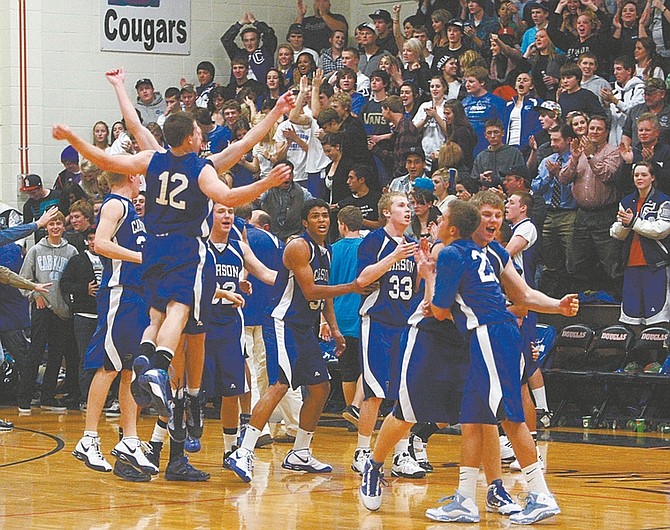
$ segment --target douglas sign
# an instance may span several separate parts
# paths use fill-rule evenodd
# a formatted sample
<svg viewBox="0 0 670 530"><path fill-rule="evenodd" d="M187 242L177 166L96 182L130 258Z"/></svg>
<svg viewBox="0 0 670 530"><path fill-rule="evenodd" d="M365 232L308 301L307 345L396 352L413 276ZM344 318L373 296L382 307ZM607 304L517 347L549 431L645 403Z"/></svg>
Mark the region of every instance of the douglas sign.
<svg viewBox="0 0 670 530"><path fill-rule="evenodd" d="M112 51L188 55L190 51L191 16L190 0L101 0L101 51Z"/></svg>

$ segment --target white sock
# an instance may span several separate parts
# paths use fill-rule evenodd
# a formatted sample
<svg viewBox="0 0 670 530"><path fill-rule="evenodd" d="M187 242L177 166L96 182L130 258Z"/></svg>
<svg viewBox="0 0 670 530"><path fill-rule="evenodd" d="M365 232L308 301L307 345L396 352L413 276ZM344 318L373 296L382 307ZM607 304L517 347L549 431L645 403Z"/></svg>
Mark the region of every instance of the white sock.
<svg viewBox="0 0 670 530"><path fill-rule="evenodd" d="M461 466L459 469L459 483L457 491L465 497L474 500L476 495L476 488L479 472L479 468Z"/></svg>
<svg viewBox="0 0 670 530"><path fill-rule="evenodd" d="M522 469L528 485L528 491L537 492L545 494L551 494L546 483L544 475L538 462L534 462L534 463Z"/></svg>
<svg viewBox="0 0 670 530"><path fill-rule="evenodd" d="M140 440L138 436L124 436L121 441L126 442L132 442L134 443L136 447L140 445Z"/></svg>
<svg viewBox="0 0 670 530"><path fill-rule="evenodd" d="M83 435L86 437L98 438L98 432L96 431L84 431Z"/></svg>
<svg viewBox="0 0 670 530"><path fill-rule="evenodd" d="M364 436L360 434L358 434L358 439L357 448L360 449L370 449L371 445L371 436Z"/></svg>
<svg viewBox="0 0 670 530"><path fill-rule="evenodd" d="M547 404L546 390L544 385L535 389L532 389L532 393L536 404L536 407L545 411L549 411L548 402Z"/></svg>
<svg viewBox="0 0 670 530"><path fill-rule="evenodd" d="M409 440L408 438L404 438L395 444L394 453L396 455L406 453L408 453L409 444Z"/></svg>
<svg viewBox="0 0 670 530"><path fill-rule="evenodd" d="M158 442L163 443L167 435L167 429L162 427L156 422L150 441L153 442Z"/></svg>
<svg viewBox="0 0 670 530"><path fill-rule="evenodd" d="M192 388L187 386L186 391L189 396L193 397L197 397L200 391L200 388Z"/></svg>
<svg viewBox="0 0 670 530"><path fill-rule="evenodd" d="M226 453L230 451L232 451L232 449L235 444L236 443L238 434L228 434L224 433L223 435L224 443L224 452Z"/></svg>
<svg viewBox="0 0 670 530"><path fill-rule="evenodd" d="M306 431L299 427L296 434L296 438L294 443L293 450L296 451L304 449L309 449L314 433Z"/></svg>
<svg viewBox="0 0 670 530"><path fill-rule="evenodd" d="M254 452L256 443L259 437L260 437L261 431L251 425L247 424L244 431L244 435L241 447L251 452Z"/></svg>

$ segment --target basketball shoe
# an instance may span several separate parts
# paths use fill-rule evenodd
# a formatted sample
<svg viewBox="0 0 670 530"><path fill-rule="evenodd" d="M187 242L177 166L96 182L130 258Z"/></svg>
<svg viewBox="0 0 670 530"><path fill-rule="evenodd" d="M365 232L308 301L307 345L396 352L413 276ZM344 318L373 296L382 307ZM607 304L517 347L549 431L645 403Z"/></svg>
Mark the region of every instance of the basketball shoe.
<svg viewBox="0 0 670 530"><path fill-rule="evenodd" d="M133 362L132 370L131 393L138 406L142 408L147 407L151 404L151 396L143 386L142 387L141 380L142 376L146 373L150 366L149 359L143 355L139 355Z"/></svg>
<svg viewBox="0 0 670 530"><path fill-rule="evenodd" d="M424 478L426 474L426 471L420 467L416 461L406 452L395 454L393 458L393 462L391 474L395 477L414 478Z"/></svg>
<svg viewBox="0 0 670 530"><path fill-rule="evenodd" d="M189 435L188 434L184 443L184 451L191 453L195 453L200 451L202 447L201 442L199 438L194 438Z"/></svg>
<svg viewBox="0 0 670 530"><path fill-rule="evenodd" d="M467 498L456 491L454 495L440 500L439 502L443 502L447 500L452 501L447 504L426 510L425 514L429 519L441 522L475 523L480 521L479 510L473 499Z"/></svg>
<svg viewBox="0 0 670 530"><path fill-rule="evenodd" d="M248 483L252 480L253 472L253 461L255 456L253 452L240 447L233 452L224 460L224 464L229 469L236 473L241 480Z"/></svg>
<svg viewBox="0 0 670 530"><path fill-rule="evenodd" d="M80 439L72 453L76 458L84 462L86 466L93 470L101 472L112 472L112 467L106 460L100 450L100 437L85 436Z"/></svg>
<svg viewBox="0 0 670 530"><path fill-rule="evenodd" d="M371 511L375 511L381 508L383 488L387 483L384 478L383 465L374 463L367 459L365 463L362 475L362 482L359 490L361 501L365 508Z"/></svg>
<svg viewBox="0 0 670 530"><path fill-rule="evenodd" d="M300 449L298 450L291 450L286 456L282 464L282 468L294 471L303 471L309 473L328 473L332 471L332 466L323 463L319 461L314 457L309 449Z"/></svg>
<svg viewBox="0 0 670 530"><path fill-rule="evenodd" d="M13 423L9 421L0 419L0 432L6 432L11 431L14 427Z"/></svg>
<svg viewBox="0 0 670 530"><path fill-rule="evenodd" d="M189 437L196 439L200 439L203 433L204 413L200 396L192 396L187 393L185 397L185 405L187 416L186 423L186 427Z"/></svg>
<svg viewBox="0 0 670 530"><path fill-rule="evenodd" d="M511 443L506 435L500 435L499 438L501 457L501 461L507 464L511 463L515 458L514 450Z"/></svg>
<svg viewBox="0 0 670 530"><path fill-rule="evenodd" d="M148 482L151 480L151 476L138 470L129 464L126 463L119 459L117 459L113 468L113 474L119 477L123 480L131 482Z"/></svg>
<svg viewBox="0 0 670 530"><path fill-rule="evenodd" d="M428 457L426 448L427 444L418 436L416 434L412 433L409 438L409 443L408 448L410 456L416 461L418 465L428 473L433 472L433 467L428 460Z"/></svg>
<svg viewBox="0 0 670 530"><path fill-rule="evenodd" d="M529 525L556 515L561 512L552 494L545 494L537 492L529 492L526 497L527 503L521 512L511 515L509 520L514 524L520 524Z"/></svg>
<svg viewBox="0 0 670 530"><path fill-rule="evenodd" d="M139 438L123 438L111 451L112 456L127 463L142 472L151 475L156 475L159 471L158 467L148 460L142 449L142 445Z"/></svg>
<svg viewBox="0 0 670 530"><path fill-rule="evenodd" d="M165 471L165 479L169 481L203 482L210 479L210 474L206 472L197 469L190 464L186 455L169 462Z"/></svg>
<svg viewBox="0 0 670 530"><path fill-rule="evenodd" d="M159 416L171 418L172 413L170 404L172 394L169 381L169 376L165 370L154 368L146 371L140 378L140 385L151 397L151 404L156 410Z"/></svg>
<svg viewBox="0 0 670 530"><path fill-rule="evenodd" d="M361 475L363 474L366 463L371 454L371 450L368 448L357 448L354 454L354 458L351 467L351 469Z"/></svg>
<svg viewBox="0 0 670 530"><path fill-rule="evenodd" d="M522 511L521 507L513 501L511 497L505 489L501 479L495 479L488 487L486 501L486 510L490 512L499 513L503 515L510 515Z"/></svg>
<svg viewBox="0 0 670 530"><path fill-rule="evenodd" d="M360 409L353 405L349 405L343 410L342 414L343 418L358 427L358 423L360 416Z"/></svg>

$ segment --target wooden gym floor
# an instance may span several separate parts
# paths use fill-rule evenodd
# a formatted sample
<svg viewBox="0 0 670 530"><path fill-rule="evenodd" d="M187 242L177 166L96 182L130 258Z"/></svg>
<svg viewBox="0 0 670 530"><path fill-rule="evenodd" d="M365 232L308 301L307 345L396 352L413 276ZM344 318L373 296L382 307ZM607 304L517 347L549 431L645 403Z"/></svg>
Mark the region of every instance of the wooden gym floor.
<svg viewBox="0 0 670 530"><path fill-rule="evenodd" d="M430 440L429 455L436 471L423 480L392 479L387 462L388 485L381 510L373 514L362 507L356 493L361 480L349 468L357 436L336 425L342 423L326 417L316 434L313 446L316 457L333 465L334 471L326 475L305 475L283 470L280 464L290 446L277 444L257 450L254 480L249 484L242 483L232 472L221 470L222 442L218 421L207 419L202 451L190 457L194 465L213 474L210 482L195 484L167 482L160 475L150 483L135 484L122 481L113 475L92 472L70 454L83 429L83 413L56 414L34 410L32 415L17 417L16 408L0 408L0 416L16 423L14 431L0 434L0 528L41 528L197 528L282 529L305 528L390 529L437 528L444 525L427 520L424 509L435 506L441 497L452 494L458 479L459 436L437 434ZM547 463L547 480L564 513L541 523L537 526L558 529L670 529L670 436L656 433L636 434L617 431L558 428L542 433L539 445ZM511 525L505 517L484 512L484 480L482 474L477 497L483 519L479 525L459 525L465 528L507 528ZM118 419L102 419L100 429L104 452L108 457L117 437ZM513 496L523 492L524 483L519 473L504 472L504 483ZM153 428L154 417L141 417L139 431L148 437Z"/></svg>

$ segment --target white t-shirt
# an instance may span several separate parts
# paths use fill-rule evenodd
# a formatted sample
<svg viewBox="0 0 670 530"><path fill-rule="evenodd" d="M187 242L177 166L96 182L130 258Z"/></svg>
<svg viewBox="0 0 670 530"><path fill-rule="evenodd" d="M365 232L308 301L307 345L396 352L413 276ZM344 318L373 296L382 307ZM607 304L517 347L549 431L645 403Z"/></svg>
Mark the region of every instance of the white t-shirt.
<svg viewBox="0 0 670 530"><path fill-rule="evenodd" d="M431 154L439 150L446 140L446 139L436 120L430 117L426 122L422 134L422 147L426 157L429 158ZM427 119L426 109L433 106L433 102L424 102L419 108L413 120L415 126L420 123ZM444 120L444 109L443 105L439 105L436 109L439 116Z"/></svg>
<svg viewBox="0 0 670 530"><path fill-rule="evenodd" d="M296 142L291 142L288 149L286 157L294 166L294 181L298 182L307 180L307 171L306 167L307 159L307 152L302 149ZM273 140L278 143L282 143L287 141L283 133L290 128L293 128L299 137L309 146L312 133L312 128L310 125L304 126L292 123L288 120L284 120L278 127Z"/></svg>

